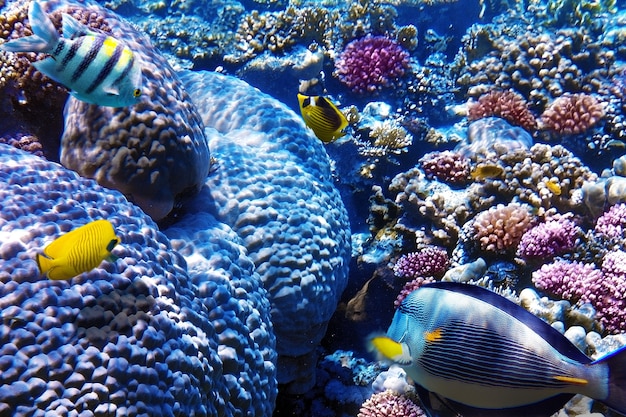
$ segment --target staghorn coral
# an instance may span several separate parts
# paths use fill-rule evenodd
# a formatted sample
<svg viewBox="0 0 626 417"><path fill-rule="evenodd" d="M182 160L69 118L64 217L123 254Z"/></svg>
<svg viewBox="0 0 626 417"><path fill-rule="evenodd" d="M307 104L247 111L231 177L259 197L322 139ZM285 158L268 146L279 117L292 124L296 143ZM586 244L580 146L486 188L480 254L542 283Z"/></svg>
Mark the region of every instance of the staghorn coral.
<svg viewBox="0 0 626 417"><path fill-rule="evenodd" d="M579 94L566 94L554 100L546 110L541 114L541 128L545 129L560 135L574 135L586 132L592 127L596 125L603 117L605 113L605 105L595 97L591 95L581 93Z"/></svg>
<svg viewBox="0 0 626 417"><path fill-rule="evenodd" d="M372 395L368 400L363 403L357 417L425 417L426 415L422 409L412 400L408 396L396 393L390 390Z"/></svg>
<svg viewBox="0 0 626 417"><path fill-rule="evenodd" d="M444 248L433 246L427 246L418 251L403 255L397 260L393 267L394 274L398 277L408 280L420 277L426 277L428 276L441 278L448 268L450 263L447 252Z"/></svg>
<svg viewBox="0 0 626 417"><path fill-rule="evenodd" d="M472 121L486 117L496 116L506 120L513 125L521 127L527 131L532 132L536 129L537 124L534 116L528 108L528 104L521 95L511 90L502 91L498 90L494 90L481 95L477 101L470 100L468 107L468 120Z"/></svg>
<svg viewBox="0 0 626 417"><path fill-rule="evenodd" d="M80 21L96 24L103 18L114 36L124 39L141 61L143 80L142 96L139 102L132 106L118 109L91 105L70 97L66 106L60 157L61 163L87 177L96 179L100 184L119 190L156 220L160 220L167 216L180 198L198 192L209 170L209 152L201 120L176 74L164 58L150 44L147 38L110 11L94 4L87 6L60 0L45 3L49 13L58 18L62 12L70 13Z"/></svg>
<svg viewBox="0 0 626 417"><path fill-rule="evenodd" d="M523 235L534 224L534 219L528 206L515 203L510 203L506 205L500 204L476 215L473 221L473 234L470 239L478 243L482 251L497 253L505 253L514 251L519 243Z"/></svg>
<svg viewBox="0 0 626 417"><path fill-rule="evenodd" d="M336 58L334 75L345 85L357 94L374 94L385 88L393 87L406 71L409 64L409 54L394 40L384 36L373 36L369 35L362 38L351 41Z"/></svg>
<svg viewBox="0 0 626 417"><path fill-rule="evenodd" d="M428 179L436 179L454 185L463 185L467 184L470 178L470 165L468 159L458 152L448 151L439 152L435 151L426 154L420 158L418 162Z"/></svg>
<svg viewBox="0 0 626 417"><path fill-rule="evenodd" d="M0 237L0 316L0 356L8 368L0 374L0 413L20 417L48 414L151 416L193 415L210 416L271 415L276 394L275 343L269 318L270 307L260 280L242 246L227 225L203 221L203 229L212 239L202 271L188 271L185 261L151 219L116 191L107 189L58 165L5 145L0 145ZM66 281L53 281L40 276L34 256L53 239L75 227L99 218L110 219L122 241L113 251L118 259Z"/></svg>
<svg viewBox="0 0 626 417"><path fill-rule="evenodd" d="M349 223L346 211L331 178L329 159L322 144L306 127L301 118L283 104L235 78L209 72L186 72L182 78L206 125L212 151L219 161L219 168L207 179L206 186L210 192L201 194L194 206L210 213L231 226L241 239L263 282L272 305L272 320L278 343L278 378L288 392L305 393L315 381L314 370L317 345L323 336L329 319L335 310L340 296L347 283L347 271L351 252ZM235 102L237 111L231 110Z"/></svg>

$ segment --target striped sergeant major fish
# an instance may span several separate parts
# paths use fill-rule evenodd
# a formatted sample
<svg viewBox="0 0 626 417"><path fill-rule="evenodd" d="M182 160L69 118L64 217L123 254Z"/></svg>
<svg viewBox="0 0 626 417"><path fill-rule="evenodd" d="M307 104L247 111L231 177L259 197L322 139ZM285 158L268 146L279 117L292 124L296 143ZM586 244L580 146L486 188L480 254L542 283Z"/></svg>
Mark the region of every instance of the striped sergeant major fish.
<svg viewBox="0 0 626 417"><path fill-rule="evenodd" d="M560 409L575 394L582 394L599 401L619 413L626 414L626 346L593 362L564 336L545 322L511 301L486 289L467 284L440 282L422 286L408 295L397 310L386 335L370 337L370 345L381 359L398 364L417 385L417 392L429 417L548 417Z"/></svg>
<svg viewBox="0 0 626 417"><path fill-rule="evenodd" d="M72 95L82 101L103 106L122 107L131 105L138 101L141 94L142 77L141 70L137 57L128 47L114 38L103 33L95 32L67 14L62 14L63 37L60 37L49 17L44 12L40 3L36 0L31 2L29 9L29 21L34 35L12 40L0 45L1 50L13 52L39 52L49 54L47 58L33 63L35 68L53 80L67 87Z"/></svg>

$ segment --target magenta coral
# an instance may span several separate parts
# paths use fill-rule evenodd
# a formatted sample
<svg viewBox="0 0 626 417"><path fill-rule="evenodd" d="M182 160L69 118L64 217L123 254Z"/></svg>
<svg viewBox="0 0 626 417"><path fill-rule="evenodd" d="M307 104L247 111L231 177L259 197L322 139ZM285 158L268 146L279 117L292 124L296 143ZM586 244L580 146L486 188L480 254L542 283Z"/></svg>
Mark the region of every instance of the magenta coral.
<svg viewBox="0 0 626 417"><path fill-rule="evenodd" d="M402 301L412 292L424 285L431 283L436 281L433 277L418 277L406 283L401 290L394 302L394 307L397 308L401 305Z"/></svg>
<svg viewBox="0 0 626 417"><path fill-rule="evenodd" d="M473 229L474 233L473 238L480 246L483 251L499 253L505 253L515 249L520 241L522 236L533 224L534 220L531 214L529 207L515 203L511 203L507 205L500 204L478 214L475 218L473 224Z"/></svg>
<svg viewBox="0 0 626 417"><path fill-rule="evenodd" d="M598 218L594 230L597 233L609 238L620 238L624 237L624 233L626 226L626 204L620 203L611 207Z"/></svg>
<svg viewBox="0 0 626 417"><path fill-rule="evenodd" d="M574 222L565 218L557 220L551 220L533 227L524 233L519 244L517 251L517 255L524 259L545 259L566 253L574 248L580 231Z"/></svg>
<svg viewBox="0 0 626 417"><path fill-rule="evenodd" d="M396 41L384 36L373 36L369 35L363 38L351 41L340 54L335 62L336 74L341 82L350 88L353 92L361 94L374 93L385 87L390 87L404 74L409 65L409 54Z"/></svg>
<svg viewBox="0 0 626 417"><path fill-rule="evenodd" d="M469 159L457 152L449 151L441 151L443 152L434 151L426 154L418 161L428 179L436 179L450 184L459 185L463 185L467 183L470 177L470 168Z"/></svg>
<svg viewBox="0 0 626 417"><path fill-rule="evenodd" d="M395 275L401 278L410 279L429 276L441 277L447 270L449 266L449 258L445 249L435 246L429 246L417 252L414 252L401 256L395 264L393 268Z"/></svg>
<svg viewBox="0 0 626 417"><path fill-rule="evenodd" d="M543 128L559 134L566 135L583 133L598 123L605 113L604 104L591 95L581 93L579 94L566 94L556 99L544 112L541 117Z"/></svg>
<svg viewBox="0 0 626 417"><path fill-rule="evenodd" d="M425 417L424 411L410 399L406 396L387 390L373 395L363 403L357 417Z"/></svg>
<svg viewBox="0 0 626 417"><path fill-rule="evenodd" d="M536 130L536 122L535 117L528 108L527 102L522 96L515 92L510 90L504 91L498 90L494 90L481 95L477 101L470 101L468 105L468 119L471 121L493 116L502 118L514 125L519 126L530 132Z"/></svg>
<svg viewBox="0 0 626 417"><path fill-rule="evenodd" d="M586 264L574 261L558 260L548 264L544 264L539 270L532 272L532 283L539 289L557 297L575 302L581 299L585 295L584 280L591 282L600 282L602 279L602 272L596 268L594 264Z"/></svg>

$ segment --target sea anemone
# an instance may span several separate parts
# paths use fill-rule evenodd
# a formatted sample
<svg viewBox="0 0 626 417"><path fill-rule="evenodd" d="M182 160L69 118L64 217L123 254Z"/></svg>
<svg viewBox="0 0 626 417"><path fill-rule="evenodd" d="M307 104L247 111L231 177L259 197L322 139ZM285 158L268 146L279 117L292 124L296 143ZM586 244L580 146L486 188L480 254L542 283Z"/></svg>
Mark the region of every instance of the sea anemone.
<svg viewBox="0 0 626 417"><path fill-rule="evenodd" d="M335 74L343 84L347 86L354 92L360 94L373 94L384 88L393 86L405 72L409 65L409 54L396 41L384 36L369 36L351 41L340 54L335 63Z"/></svg>

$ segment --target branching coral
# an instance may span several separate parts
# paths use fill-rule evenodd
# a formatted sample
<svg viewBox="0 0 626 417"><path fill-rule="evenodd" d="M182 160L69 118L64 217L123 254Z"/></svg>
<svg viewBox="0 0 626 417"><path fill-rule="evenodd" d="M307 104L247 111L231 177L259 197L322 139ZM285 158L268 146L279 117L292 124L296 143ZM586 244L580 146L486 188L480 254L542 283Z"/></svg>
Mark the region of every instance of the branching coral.
<svg viewBox="0 0 626 417"><path fill-rule="evenodd" d="M368 400L363 403L359 412L358 417L424 417L425 414L421 408L405 395L398 394L392 391L388 390L383 392L372 395Z"/></svg>
<svg viewBox="0 0 626 417"><path fill-rule="evenodd" d="M451 151L444 151L442 152L433 152L425 154L418 162L428 179L436 179L454 185L464 185L470 180L470 167L469 160L459 153Z"/></svg>
<svg viewBox="0 0 626 417"><path fill-rule="evenodd" d="M354 92L360 94L373 94L385 88L394 86L407 69L409 62L409 54L394 40L384 36L373 36L369 35L363 38L354 40L347 45L337 58L335 62L335 74L339 80Z"/></svg>
<svg viewBox="0 0 626 417"><path fill-rule="evenodd" d="M470 100L468 107L468 119L471 121L486 117L495 116L503 118L513 125L519 126L532 133L536 128L536 121L534 116L528 108L526 100L519 94L511 90L502 91L500 90L494 90L481 95L477 101Z"/></svg>
<svg viewBox="0 0 626 417"><path fill-rule="evenodd" d="M429 276L441 278L448 268L450 264L448 254L444 248L433 246L427 246L416 252L412 252L401 256L395 264L393 268L395 275L406 280L410 280L419 277L424 277Z"/></svg>
<svg viewBox="0 0 626 417"><path fill-rule="evenodd" d="M510 252L515 250L523 235L534 223L534 219L531 213L530 207L514 203L506 205L500 204L476 215L473 221L473 234L472 239L479 244L481 250L494 253L503 253Z"/></svg>
<svg viewBox="0 0 626 417"><path fill-rule="evenodd" d="M560 135L566 135L579 134L587 131L601 120L605 113L605 105L594 96L582 93L578 94L566 94L556 99L544 112L541 116L541 120L542 128L556 133Z"/></svg>
<svg viewBox="0 0 626 417"><path fill-rule="evenodd" d="M375 122L371 127L369 134L369 138L367 141L355 139L358 147L358 151L362 156L371 157L385 157L406 152L408 147L412 144L413 138L410 133L396 121L390 119L380 122Z"/></svg>
<svg viewBox="0 0 626 417"><path fill-rule="evenodd" d="M526 260L551 258L558 255L565 253L574 249L578 238L582 233L579 227L571 220L565 217L557 219L552 219L546 222L541 223L533 227L524 233L517 249L517 255Z"/></svg>
<svg viewBox="0 0 626 417"><path fill-rule="evenodd" d="M594 231L603 236L612 239L621 239L625 237L626 227L626 204L621 203L612 206L597 219Z"/></svg>

